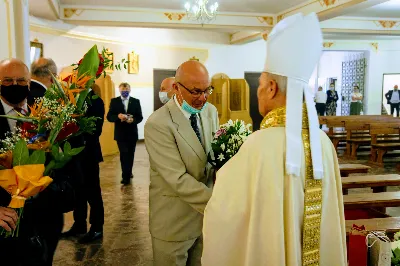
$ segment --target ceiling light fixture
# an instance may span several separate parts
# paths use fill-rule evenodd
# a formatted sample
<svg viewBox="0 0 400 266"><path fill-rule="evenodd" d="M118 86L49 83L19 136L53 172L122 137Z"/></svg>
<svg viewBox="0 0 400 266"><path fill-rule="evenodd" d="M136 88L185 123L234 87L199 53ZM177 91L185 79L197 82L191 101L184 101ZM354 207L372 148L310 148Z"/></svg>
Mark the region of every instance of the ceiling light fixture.
<svg viewBox="0 0 400 266"><path fill-rule="evenodd" d="M185 6L187 17L188 19L198 21L202 24L209 22L214 19L215 19L217 14L219 5L217 1L212 5L208 3L210 1L206 0L195 0L195 3L191 6L190 2L186 2Z"/></svg>

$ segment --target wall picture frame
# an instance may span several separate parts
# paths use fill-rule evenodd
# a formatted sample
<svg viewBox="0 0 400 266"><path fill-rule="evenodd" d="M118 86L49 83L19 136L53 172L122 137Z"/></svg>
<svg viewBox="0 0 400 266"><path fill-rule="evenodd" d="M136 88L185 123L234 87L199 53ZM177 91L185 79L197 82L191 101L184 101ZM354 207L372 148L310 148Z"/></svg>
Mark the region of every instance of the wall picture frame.
<svg viewBox="0 0 400 266"><path fill-rule="evenodd" d="M139 72L139 55L133 51L132 52L128 54L128 58L129 62L128 71L129 74L138 74Z"/></svg>
<svg viewBox="0 0 400 266"><path fill-rule="evenodd" d="M33 62L37 60L42 57L43 57L43 44L41 43L36 39L35 40L30 42L30 56L31 62Z"/></svg>
<svg viewBox="0 0 400 266"><path fill-rule="evenodd" d="M111 60L111 63L105 70L106 73L111 74L114 72L114 53L112 52L108 49L107 50L107 59Z"/></svg>

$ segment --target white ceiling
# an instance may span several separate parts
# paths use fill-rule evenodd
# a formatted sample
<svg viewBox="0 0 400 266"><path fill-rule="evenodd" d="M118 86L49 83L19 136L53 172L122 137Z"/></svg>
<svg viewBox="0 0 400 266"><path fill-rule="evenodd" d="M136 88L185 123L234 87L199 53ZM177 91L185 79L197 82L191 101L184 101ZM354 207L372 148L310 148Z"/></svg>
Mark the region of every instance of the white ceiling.
<svg viewBox="0 0 400 266"><path fill-rule="evenodd" d="M356 13L347 14L347 16L364 17L368 17L389 18L400 18L400 0L393 0L386 2L366 9L355 12Z"/></svg>
<svg viewBox="0 0 400 266"><path fill-rule="evenodd" d="M30 14L34 16L51 20L56 20L57 18L50 5L48 0L29 0L29 8Z"/></svg>
<svg viewBox="0 0 400 266"><path fill-rule="evenodd" d="M305 2L305 0L216 0L219 4L221 12L243 12L266 13L277 13ZM144 8L167 9L183 10L186 2L194 3L196 0L112 0L114 1L106 0L61 0L61 4L70 5L82 5L105 6L135 7ZM215 0L209 0L210 5L215 2Z"/></svg>

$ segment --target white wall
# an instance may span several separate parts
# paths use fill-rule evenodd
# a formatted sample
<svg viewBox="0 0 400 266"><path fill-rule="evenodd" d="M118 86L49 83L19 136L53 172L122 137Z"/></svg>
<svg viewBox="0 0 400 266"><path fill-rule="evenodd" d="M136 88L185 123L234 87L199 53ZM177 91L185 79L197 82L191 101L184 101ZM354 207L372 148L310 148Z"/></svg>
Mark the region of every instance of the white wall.
<svg viewBox="0 0 400 266"><path fill-rule="evenodd" d="M209 49L209 58L206 65L211 75L222 72L226 74L231 78L244 78L244 72L263 72L266 53L266 42L263 40L259 40L251 43L240 45L220 46L216 46Z"/></svg>

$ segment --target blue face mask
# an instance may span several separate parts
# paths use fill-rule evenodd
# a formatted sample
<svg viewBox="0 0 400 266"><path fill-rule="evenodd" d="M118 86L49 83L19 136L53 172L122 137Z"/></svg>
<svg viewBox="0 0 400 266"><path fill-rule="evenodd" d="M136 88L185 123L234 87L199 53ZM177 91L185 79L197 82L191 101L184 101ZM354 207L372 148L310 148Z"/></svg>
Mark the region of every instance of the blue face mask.
<svg viewBox="0 0 400 266"><path fill-rule="evenodd" d="M198 114L204 110L208 103L208 102L205 103L201 109L197 109L188 104L185 100L183 100L182 107L182 109L186 111L191 114Z"/></svg>
<svg viewBox="0 0 400 266"><path fill-rule="evenodd" d="M125 98L129 97L130 92L128 91L122 91L121 94L122 97Z"/></svg>

